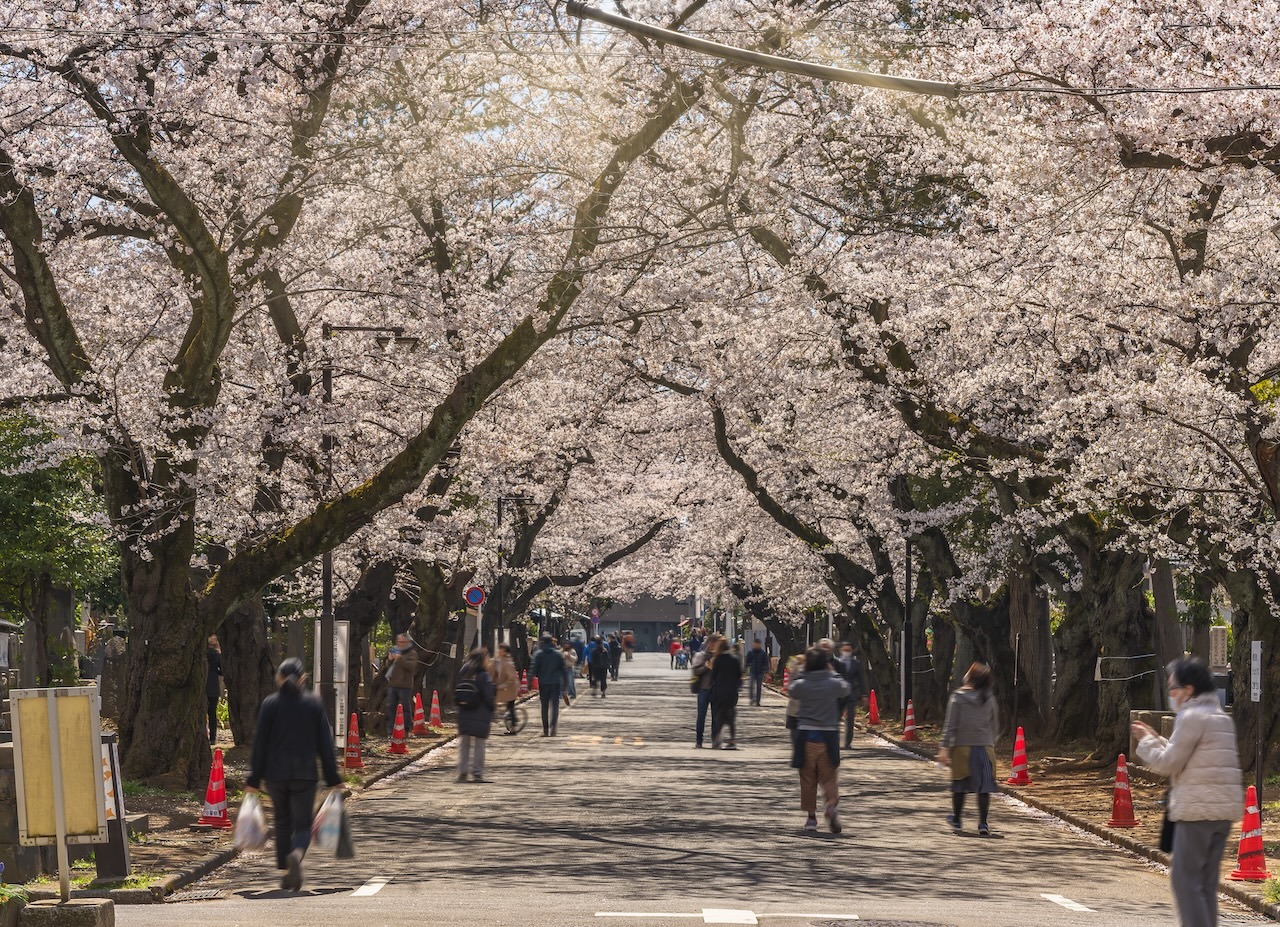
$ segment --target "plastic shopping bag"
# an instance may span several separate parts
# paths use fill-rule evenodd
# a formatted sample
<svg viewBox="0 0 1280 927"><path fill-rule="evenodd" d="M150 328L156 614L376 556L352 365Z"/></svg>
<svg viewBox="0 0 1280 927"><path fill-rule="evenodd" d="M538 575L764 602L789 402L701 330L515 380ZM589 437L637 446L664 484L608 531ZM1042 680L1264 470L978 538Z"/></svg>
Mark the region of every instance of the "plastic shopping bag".
<svg viewBox="0 0 1280 927"><path fill-rule="evenodd" d="M356 857L353 843L351 837L349 819L345 807L345 802L341 807L341 831L340 838L336 852L336 857L340 859L348 859Z"/></svg>
<svg viewBox="0 0 1280 927"><path fill-rule="evenodd" d="M329 853L336 853L341 835L343 808L341 795L335 791L331 791L324 801L315 818L312 828L312 844L315 849Z"/></svg>
<svg viewBox="0 0 1280 927"><path fill-rule="evenodd" d="M259 797L256 793L250 792L243 799L237 813L234 832L234 847L240 851L252 851L260 849L268 843L268 833L265 817Z"/></svg>

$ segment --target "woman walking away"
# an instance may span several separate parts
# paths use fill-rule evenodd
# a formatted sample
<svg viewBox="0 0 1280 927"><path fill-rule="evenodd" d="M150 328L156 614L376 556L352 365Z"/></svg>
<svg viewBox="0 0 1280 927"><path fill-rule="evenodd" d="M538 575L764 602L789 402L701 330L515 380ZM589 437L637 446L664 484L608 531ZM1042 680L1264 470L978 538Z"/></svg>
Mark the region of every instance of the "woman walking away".
<svg viewBox="0 0 1280 927"><path fill-rule="evenodd" d="M831 668L831 652L816 647L806 651L803 671L792 678L788 695L796 702L796 729L793 745L792 767L799 770L802 808L807 815L803 830L810 832L817 831L817 788L820 782L823 790L825 815L832 833L839 834L842 829L838 814L839 795L838 788L840 702L850 694L850 685Z"/></svg>
<svg viewBox="0 0 1280 927"><path fill-rule="evenodd" d="M992 693L993 673L986 663L976 662L967 670L962 687L952 694L947 710L938 761L951 766L952 812L946 820L957 832L962 829L962 814L966 793L977 793L979 820L978 832L980 836L991 836L988 821L990 795L999 791L995 778L995 759L994 746L998 722L996 702Z"/></svg>
<svg viewBox="0 0 1280 927"><path fill-rule="evenodd" d="M562 652L565 665L563 695L566 707L570 704L571 700L577 697L576 686L576 681L578 657L572 645L567 642L562 645Z"/></svg>
<svg viewBox="0 0 1280 927"><path fill-rule="evenodd" d="M302 862L310 842L317 789L316 761L318 756L326 785L335 789L340 783L334 750L334 737L322 704L314 695L302 691L303 663L295 657L282 662L276 675L278 691L265 699L259 711L245 792L257 792L264 779L272 804L275 825L277 869L286 870L280 885L285 890L300 891L303 880Z"/></svg>
<svg viewBox="0 0 1280 927"><path fill-rule="evenodd" d="M710 702L712 717L712 732L713 750L721 747L721 731L727 725L729 729L729 738L723 749L736 750L736 710L742 678L742 665L735 656L727 639L718 643L718 653L713 659L710 671Z"/></svg>
<svg viewBox="0 0 1280 927"><path fill-rule="evenodd" d="M481 647L472 651L461 667L455 692L455 705L457 709L457 728L459 735L459 760L456 781L465 783L469 771L473 782L483 782L486 747L496 705L495 688L487 668L487 651Z"/></svg>
<svg viewBox="0 0 1280 927"><path fill-rule="evenodd" d="M1218 922L1218 885L1221 862L1233 819L1244 805L1235 729L1232 718L1221 710L1211 673L1200 660L1176 660L1167 668L1169 700L1176 715L1171 737L1166 740L1140 721L1130 727L1139 740L1136 753L1149 768L1171 780L1167 814L1174 826L1171 871L1172 890L1181 927L1214 927Z"/></svg>

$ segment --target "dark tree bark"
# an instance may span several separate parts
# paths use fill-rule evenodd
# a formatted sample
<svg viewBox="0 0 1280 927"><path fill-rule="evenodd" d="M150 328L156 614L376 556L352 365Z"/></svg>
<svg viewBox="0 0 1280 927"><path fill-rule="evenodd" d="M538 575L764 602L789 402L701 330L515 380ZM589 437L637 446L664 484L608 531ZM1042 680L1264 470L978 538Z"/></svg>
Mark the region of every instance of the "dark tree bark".
<svg viewBox="0 0 1280 927"><path fill-rule="evenodd" d="M1053 649L1048 598L1038 591L1036 577L1030 565L1014 564L1010 569L1007 579L1010 608L1010 645L1014 647L1016 635L1021 634L1020 660L1018 677L1019 695L1019 716L1016 723L1026 729L1028 734L1040 734L1047 728L1052 696Z"/></svg>
<svg viewBox="0 0 1280 927"><path fill-rule="evenodd" d="M1258 724L1262 724L1264 749L1263 770L1273 770L1280 759L1280 626L1269 603L1268 591L1273 598L1280 589L1280 575L1270 572L1262 574L1251 571L1226 571L1221 578L1231 600L1233 612L1233 714L1239 743L1242 768L1251 774L1256 768L1256 743ZM1251 697L1251 644L1252 640L1261 640L1263 649L1264 699L1261 718Z"/></svg>
<svg viewBox="0 0 1280 927"><path fill-rule="evenodd" d="M266 623L266 615L261 596L250 599L232 613L218 631L231 730L235 745L252 743L258 711L262 701L275 690L274 669Z"/></svg>

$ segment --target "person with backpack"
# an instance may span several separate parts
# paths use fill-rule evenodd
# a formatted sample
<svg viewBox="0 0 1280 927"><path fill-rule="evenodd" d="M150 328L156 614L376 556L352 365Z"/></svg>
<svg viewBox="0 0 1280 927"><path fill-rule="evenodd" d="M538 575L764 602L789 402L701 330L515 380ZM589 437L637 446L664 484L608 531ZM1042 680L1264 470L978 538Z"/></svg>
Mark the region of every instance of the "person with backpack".
<svg viewBox="0 0 1280 927"><path fill-rule="evenodd" d="M601 698L605 698L609 677L611 661L610 651L603 638L597 635L593 642L588 660L592 693L594 697L598 687Z"/></svg>
<svg viewBox="0 0 1280 927"><path fill-rule="evenodd" d="M531 666L531 675L538 680L543 732L544 737L555 735L558 722L559 703L563 689L566 668L564 658L550 634L546 633L541 636L540 645L533 658Z"/></svg>
<svg viewBox="0 0 1280 927"><path fill-rule="evenodd" d="M295 657L281 662L275 678L279 690L265 699L259 711L251 753L249 774L245 781L245 793L256 793L263 782L271 799L275 827L277 868L286 871L280 886L287 891L301 891L303 879L302 863L310 843L317 787L316 761L318 757L325 782L332 789L341 786L334 749L334 737L323 706L319 699L303 689L303 663Z"/></svg>
<svg viewBox="0 0 1280 927"><path fill-rule="evenodd" d="M472 782L483 782L486 748L496 705L496 691L487 667L488 655L484 648L476 648L469 655L460 670L454 694L454 700L457 711L457 728L459 735L459 756L457 782L466 782L470 772Z"/></svg>

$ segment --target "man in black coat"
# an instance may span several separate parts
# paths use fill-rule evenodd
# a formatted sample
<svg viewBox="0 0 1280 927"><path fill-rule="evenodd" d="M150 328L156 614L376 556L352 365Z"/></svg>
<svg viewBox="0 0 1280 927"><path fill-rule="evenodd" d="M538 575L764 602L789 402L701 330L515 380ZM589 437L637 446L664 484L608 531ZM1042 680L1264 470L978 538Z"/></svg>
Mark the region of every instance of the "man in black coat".
<svg viewBox="0 0 1280 927"><path fill-rule="evenodd" d="M865 701L868 694L868 686L865 671L858 657L855 645L847 640L841 643L841 653L834 667L850 686L851 691L844 708L845 727L844 748L851 750L857 706Z"/></svg>

